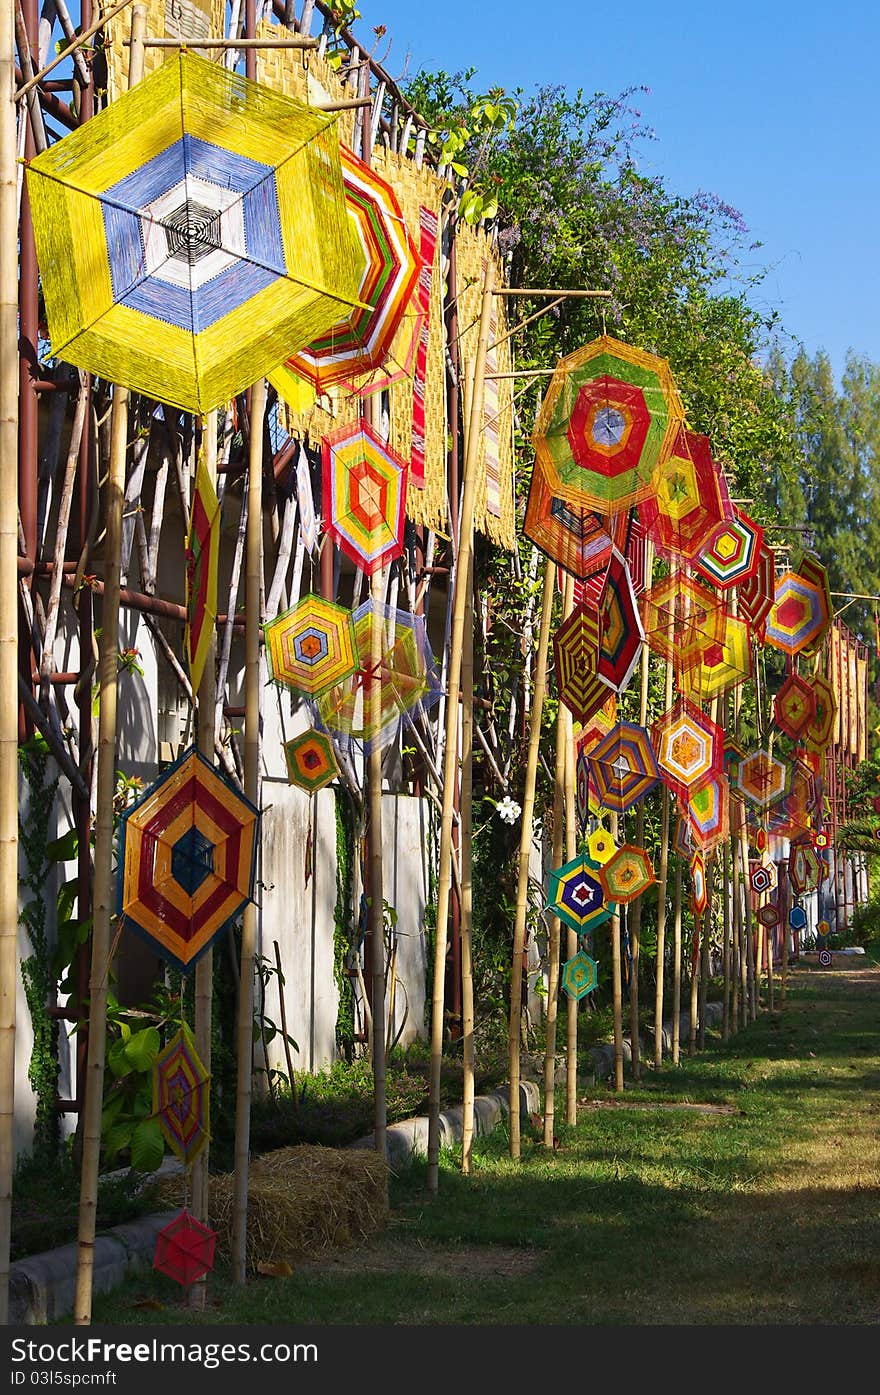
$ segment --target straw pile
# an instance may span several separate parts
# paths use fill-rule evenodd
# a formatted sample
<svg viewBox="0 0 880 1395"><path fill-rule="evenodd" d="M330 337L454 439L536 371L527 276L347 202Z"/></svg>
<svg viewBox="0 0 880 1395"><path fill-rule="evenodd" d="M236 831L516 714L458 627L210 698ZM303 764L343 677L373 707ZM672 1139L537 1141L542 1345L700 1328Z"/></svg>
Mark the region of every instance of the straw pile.
<svg viewBox="0 0 880 1395"><path fill-rule="evenodd" d="M382 1228L388 1216L388 1166L378 1154L367 1149L341 1150L308 1144L277 1149L251 1161L249 1172L247 1240L247 1266L252 1271L261 1263L317 1256L328 1249L348 1247L368 1239ZM234 1174L218 1174L209 1179L210 1224L218 1233L217 1256L226 1262L231 1258L234 1200Z"/></svg>

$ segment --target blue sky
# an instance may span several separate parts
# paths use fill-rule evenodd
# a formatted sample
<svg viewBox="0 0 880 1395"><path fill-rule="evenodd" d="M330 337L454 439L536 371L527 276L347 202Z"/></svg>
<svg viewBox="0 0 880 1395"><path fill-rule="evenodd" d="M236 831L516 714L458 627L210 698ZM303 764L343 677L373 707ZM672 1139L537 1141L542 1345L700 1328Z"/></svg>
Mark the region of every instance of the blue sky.
<svg viewBox="0 0 880 1395"><path fill-rule="evenodd" d="M880 361L880 281L876 267L880 198L877 161L877 54L880 49L880 11L863 0L841 0L833 6L787 0L743 0L735 6L675 1L663 5L634 0L602 8L577 0L441 0L359 0L358 32L367 37L375 24L388 26L377 56L394 40L385 65L394 76L423 67L451 71L476 65L475 86L532 87L547 83L612 93L639 84L652 89L636 103L658 139L642 146L641 163L644 170L661 175L677 194L709 190L741 210L753 238L764 244L754 257L771 269L758 297L780 309L785 329L811 353L825 348L839 374L849 347Z"/></svg>

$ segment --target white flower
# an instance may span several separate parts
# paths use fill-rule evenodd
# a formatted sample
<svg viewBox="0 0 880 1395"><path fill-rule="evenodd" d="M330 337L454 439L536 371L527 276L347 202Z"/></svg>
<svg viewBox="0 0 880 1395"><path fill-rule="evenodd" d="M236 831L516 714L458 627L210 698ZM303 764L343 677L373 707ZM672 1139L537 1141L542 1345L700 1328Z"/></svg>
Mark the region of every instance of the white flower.
<svg viewBox="0 0 880 1395"><path fill-rule="evenodd" d="M500 818L506 823L513 825L521 814L521 806L509 796L505 796L497 805L497 812Z"/></svg>

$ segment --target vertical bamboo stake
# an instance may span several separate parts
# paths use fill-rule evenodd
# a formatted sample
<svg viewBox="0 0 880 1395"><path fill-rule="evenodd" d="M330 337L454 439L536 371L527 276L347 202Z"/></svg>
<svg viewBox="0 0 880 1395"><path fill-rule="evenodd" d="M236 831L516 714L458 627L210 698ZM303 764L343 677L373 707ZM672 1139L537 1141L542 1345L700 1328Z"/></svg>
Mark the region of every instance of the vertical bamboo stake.
<svg viewBox="0 0 880 1395"><path fill-rule="evenodd" d="M112 858L116 759L120 572L129 393L117 386L113 391L109 469L107 483L103 610L98 669L100 694L95 831L93 921L89 997L89 1033L83 1117L83 1139L74 1312L75 1325L91 1324L94 1253L106 1045L106 1015L112 916L114 909ZM146 7L136 4L132 10L131 44L129 59L129 88L143 77L143 43L146 27Z"/></svg>
<svg viewBox="0 0 880 1395"><path fill-rule="evenodd" d="M522 961L525 943L530 853L541 725L547 680L546 671L554 589L555 563L548 559L545 570L542 608L537 652L535 665L529 740L522 811L517 897L513 938L509 1027L509 1064L510 1156L518 1160L521 1150L520 1107L520 1048L522 993Z"/></svg>
<svg viewBox="0 0 880 1395"><path fill-rule="evenodd" d="M723 952L723 1001L722 1024L722 1040L727 1043L730 1033L731 948L730 943L731 921L731 879L728 841L725 837L722 854L722 898Z"/></svg>
<svg viewBox="0 0 880 1395"><path fill-rule="evenodd" d="M373 1033L371 1041L374 1089L374 1149L385 1159L387 1152L386 1128L387 1120L385 1055L385 967L382 820L382 749L380 737L382 688L381 669L384 624L383 620L385 569L379 566L373 573L371 579L371 678L366 696L369 707L370 728L374 733L367 758L369 841L369 919L371 959Z"/></svg>
<svg viewBox="0 0 880 1395"><path fill-rule="evenodd" d="M6 607L0 642L0 898L0 1148L0 1325L8 1324L8 1291L14 1146L15 1014L18 977L18 742L17 529L18 401L19 362L18 347L18 286L17 263L18 219L16 124L13 5L4 5L0 40L0 240L0 267L2 271L2 295L0 299L0 536L0 591Z"/></svg>
<svg viewBox="0 0 880 1395"><path fill-rule="evenodd" d="M440 840L438 864L437 918L433 972L429 1104L427 1188L432 1193L437 1193L439 1182L439 1149L440 1079L442 1062L447 934L451 872L453 801L457 752L458 710L464 625L470 576L470 548L462 548L462 538L472 538L478 442L483 409L486 357L489 339L495 272L494 258L486 258L478 342L475 361L463 471L463 489L448 672Z"/></svg>
<svg viewBox="0 0 880 1395"><path fill-rule="evenodd" d="M662 1040L662 1026L664 1006L665 936L667 913L667 899L671 813L669 789L664 782L661 799L661 847L658 883L658 902L654 1044L654 1066L659 1069L662 1064L663 1045ZM667 660L665 670L664 699L664 711L669 711L672 703L673 683L673 664ZM680 937L680 892L681 880L679 871L677 878L678 898L676 911ZM675 964L680 964L680 955Z"/></svg>
<svg viewBox="0 0 880 1395"><path fill-rule="evenodd" d="M639 1081L641 1074L639 1023L639 994L640 936L642 905L642 896L635 900L629 922L631 953L630 994L630 1027L632 1080ZM643 643L640 661L640 694L639 723L644 729L647 721L649 666L649 652L647 644ZM636 843L641 846L644 840L644 803L640 800L636 813Z"/></svg>
<svg viewBox="0 0 880 1395"><path fill-rule="evenodd" d="M474 1070L474 1001L472 947L473 901L472 866L472 797L473 711L474 683L473 679L474 579L473 542L472 537L469 541L469 577L463 639L461 696L461 766L459 800L461 885L460 890L460 944L461 964L463 1079L462 1152L462 1172L467 1174L471 1172L475 1091Z"/></svg>
<svg viewBox="0 0 880 1395"><path fill-rule="evenodd" d="M741 876L744 888L742 927L745 943L748 1019L754 1021L757 1016L755 973L755 948L750 905L748 867L748 837L744 819L740 827L739 850Z"/></svg>
<svg viewBox="0 0 880 1395"><path fill-rule="evenodd" d="M572 715L567 712L566 719L565 816L566 826L566 860L571 862L576 857L578 837L576 801L576 779ZM569 997L567 1011L566 1067L566 1121L570 1126L577 1123L577 1077L578 1001ZM577 951L578 942L576 932L568 926L567 935L567 958L573 957Z"/></svg>
<svg viewBox="0 0 880 1395"><path fill-rule="evenodd" d="M544 1091L544 1113L543 1140L545 1147L552 1148L554 1131L556 1050L560 961L561 922L556 916L550 916L548 930L548 983L545 1028ZM553 867L558 869L563 860L565 805L565 783L567 763L566 723L565 716L568 709L558 694L554 796L554 822L552 851ZM573 578L567 575L563 599L563 619L570 615L573 599Z"/></svg>
<svg viewBox="0 0 880 1395"><path fill-rule="evenodd" d="M698 1046L701 1051L705 1046L705 1026L707 993L710 974L710 948L712 903L714 891L714 858L706 868L706 884L707 906L701 918L702 931L700 949L700 974L698 1036Z"/></svg>
<svg viewBox="0 0 880 1395"><path fill-rule="evenodd" d="M673 998L671 1059L673 1065L678 1065L680 1060L681 973L682 963L682 869L680 855L676 861L673 910Z"/></svg>
<svg viewBox="0 0 880 1395"><path fill-rule="evenodd" d="M252 386L251 396L245 552L245 696L244 793L256 805L259 794L259 736L262 504L263 433L267 385L262 378ZM234 1158L235 1182L232 1258L233 1278L240 1284L245 1283L250 1124L253 1068L254 976L257 937L257 906L249 901L243 916L237 1015L237 1060Z"/></svg>
<svg viewBox="0 0 880 1395"><path fill-rule="evenodd" d="M615 1088L617 1092L624 1091L622 1007L622 979L620 918L619 911L615 910L610 922L610 930L612 957L613 1038L614 1046ZM618 836L618 815L612 812L610 820L610 829L612 837L616 843Z"/></svg>

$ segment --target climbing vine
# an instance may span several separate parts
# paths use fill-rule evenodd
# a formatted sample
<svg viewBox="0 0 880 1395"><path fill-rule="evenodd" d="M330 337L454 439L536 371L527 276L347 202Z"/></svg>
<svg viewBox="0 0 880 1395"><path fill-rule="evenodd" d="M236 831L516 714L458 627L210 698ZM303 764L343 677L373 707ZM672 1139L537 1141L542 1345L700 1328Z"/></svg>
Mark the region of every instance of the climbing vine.
<svg viewBox="0 0 880 1395"><path fill-rule="evenodd" d="M22 979L33 1030L33 1044L27 1076L35 1094L34 1155L47 1160L56 1158L60 1137L60 1118L56 1106L59 1069L58 1056L58 1021L47 1014L46 1005L54 995L55 979L48 931L45 892L51 869L49 827L59 780L47 778L48 747L42 737L36 736L19 747L19 761L30 793L20 816L19 837L26 870L21 880L27 898L20 912L19 921L27 931L31 952L22 963Z"/></svg>
<svg viewBox="0 0 880 1395"><path fill-rule="evenodd" d="M336 1030L336 1048L349 1060L353 1058L355 1025L354 1016L354 998L349 971L354 916L353 895L353 870L355 851L355 815L348 793L338 787L335 792L336 848L337 855L336 884L337 895L334 910L334 976L339 996Z"/></svg>

